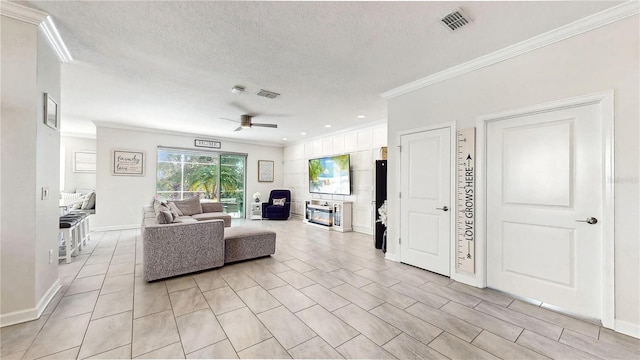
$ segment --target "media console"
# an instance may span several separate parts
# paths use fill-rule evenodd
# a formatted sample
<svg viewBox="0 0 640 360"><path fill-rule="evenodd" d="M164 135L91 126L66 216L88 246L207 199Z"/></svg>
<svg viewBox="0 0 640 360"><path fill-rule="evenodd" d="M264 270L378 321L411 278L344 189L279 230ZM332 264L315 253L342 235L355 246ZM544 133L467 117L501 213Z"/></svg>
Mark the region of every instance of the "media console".
<svg viewBox="0 0 640 360"><path fill-rule="evenodd" d="M351 219L352 207L352 203L348 202L333 200L314 199L305 202L305 218L304 222L307 224L317 226L322 228L344 232L352 231Z"/></svg>

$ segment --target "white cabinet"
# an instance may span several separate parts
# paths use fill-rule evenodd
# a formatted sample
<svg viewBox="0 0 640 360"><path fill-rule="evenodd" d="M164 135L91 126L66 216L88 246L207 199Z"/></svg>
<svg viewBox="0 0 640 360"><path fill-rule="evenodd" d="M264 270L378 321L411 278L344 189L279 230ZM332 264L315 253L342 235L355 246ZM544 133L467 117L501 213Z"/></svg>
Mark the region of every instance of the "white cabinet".
<svg viewBox="0 0 640 360"><path fill-rule="evenodd" d="M308 200L305 205L305 218L304 222L310 225L318 226L326 229L339 231L343 232L352 231L351 217L352 215L352 203L348 202L332 200Z"/></svg>

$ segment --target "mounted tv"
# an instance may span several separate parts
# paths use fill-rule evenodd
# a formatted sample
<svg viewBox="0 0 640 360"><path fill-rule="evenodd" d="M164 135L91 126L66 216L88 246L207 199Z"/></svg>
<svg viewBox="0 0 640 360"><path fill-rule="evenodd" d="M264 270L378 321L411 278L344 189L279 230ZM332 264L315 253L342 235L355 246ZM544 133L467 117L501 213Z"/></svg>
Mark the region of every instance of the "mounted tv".
<svg viewBox="0 0 640 360"><path fill-rule="evenodd" d="M309 159L309 165L308 169L309 177L309 193L340 195L351 195L350 165L350 154L343 155L338 155L313 159Z"/></svg>

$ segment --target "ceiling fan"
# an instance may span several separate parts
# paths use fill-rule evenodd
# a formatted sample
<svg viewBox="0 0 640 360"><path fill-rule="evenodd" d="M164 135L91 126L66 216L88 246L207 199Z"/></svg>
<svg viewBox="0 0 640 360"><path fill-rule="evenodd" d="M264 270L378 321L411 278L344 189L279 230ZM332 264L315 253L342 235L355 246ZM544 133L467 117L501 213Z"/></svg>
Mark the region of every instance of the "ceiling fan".
<svg viewBox="0 0 640 360"><path fill-rule="evenodd" d="M224 118L220 118L222 119L240 123L240 126L236 129L233 131L239 131L243 129L247 129L256 126L256 127L260 127L277 128L277 124L257 123L253 123L252 120L253 116L246 114L242 115L240 121Z"/></svg>

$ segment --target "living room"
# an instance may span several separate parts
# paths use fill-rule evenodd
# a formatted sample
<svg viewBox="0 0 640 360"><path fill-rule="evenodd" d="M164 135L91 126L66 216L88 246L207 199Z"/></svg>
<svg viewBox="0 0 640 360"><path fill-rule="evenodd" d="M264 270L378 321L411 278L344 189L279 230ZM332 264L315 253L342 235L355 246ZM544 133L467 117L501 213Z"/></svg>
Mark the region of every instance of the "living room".
<svg viewBox="0 0 640 360"><path fill-rule="evenodd" d="M350 275L373 278L373 270L381 287L393 288L398 297L422 297L426 288L446 298L464 286L476 289L486 287L491 264L483 260L492 247L480 234L476 245L476 271L458 274L455 262L456 221L450 220L448 273L443 276L406 266L404 245L416 232L406 233L403 205L406 194L402 180L409 170L403 162L405 139L415 132L447 128L454 145L457 131L476 127L476 155L483 161L494 120L515 115L500 113L598 94L599 98L582 99L616 115L605 121L604 169L612 171L602 175L605 203L596 215L585 212L570 220L589 230L595 216L602 234L598 295L602 321L593 343L573 334L571 326L552 343L575 348L584 340L592 355L606 357L599 346L614 338L625 344L620 356L637 354L637 343L619 334L639 337L638 234L638 123L638 5L634 2L586 5L578 1L576 18L557 19L545 27L556 34L536 37L545 31L528 33L523 49L497 44L475 63L475 56L444 63L438 70L396 80L393 85L373 91L384 96L383 116L368 116L365 123L353 113L347 125L331 121L316 122L314 131L305 136L278 106L267 105L264 117L256 116L253 122L287 124L296 130L284 135L256 126L235 133L243 106L235 95L225 86L227 109L236 107L236 114L204 115L192 102L187 115L175 112L155 118L167 128L153 128L153 118L146 123L121 124L114 120L123 112L142 119L148 109L136 109L133 103L108 104L112 99L103 95L99 101L109 116L91 118L95 138L97 203L91 226L96 235L87 249L98 255L105 245L136 253L143 206L156 194L157 154L159 148L195 149L194 141L202 138L221 142L220 152L246 154L246 179L243 198L248 202L256 191L267 197L272 189L289 189L292 193L292 217L286 222L240 220L236 224L278 227L278 248L269 265L265 259L236 267L254 275L258 264L272 267L267 271L293 287L300 278L281 273L292 271L302 274L326 272L357 289L373 290L369 284ZM59 280L72 273L49 261L50 249L57 248L58 197L61 136L93 137L86 133L59 131L76 120L64 107L87 103L81 90L61 84L89 65L80 61L62 64L35 23L8 17L3 3L3 19L2 226L2 312L3 334L6 325L39 318L54 298L60 299L75 279ZM352 352L364 343L398 357L393 345L406 340L454 358L463 356L445 346L459 340L500 357L491 346L482 345L492 335L483 335L475 342L450 329L432 339L416 339L408 330L385 342L363 329L342 342L323 337L303 309L287 309L317 333L309 345L326 341L338 356L389 356L382 353ZM347 153L351 155L352 195L338 196L314 195L308 192L307 159ZM302 224L306 200L322 199L352 202L353 233L318 231ZM389 225L387 254L374 248L372 237L377 210L373 204L374 160L381 159L380 147L389 146ZM222 270L221 277L274 335L245 347L228 340L236 356L258 344L286 350L281 356L302 356L292 349L303 344L283 341L245 295L243 286L234 289L231 270ZM144 176L113 176L112 169L114 150L135 151L145 154ZM313 283L298 289L312 300L328 289L347 300L355 290L337 283L324 283L316 278ZM59 103L61 129L43 123L43 93L47 93ZM62 5L53 3L48 9L66 41L72 43L72 25L55 18L64 15ZM431 307L461 311L457 303L421 306L426 300L401 314L419 317L431 312ZM492 217L493 205L485 212L481 206L493 200L480 192L477 210L479 233ZM273 181L259 181L259 161L273 161ZM360 311L347 304L344 309L327 307L329 313L344 319ZM456 209L456 187L452 187L446 202L436 205ZM384 316L367 306L364 318ZM415 290L397 284L393 274L405 283L415 282ZM197 113L199 123L193 125L181 120ZM119 82L124 94L141 90ZM130 278L137 278L139 261L134 259ZM539 344L533 351L554 358ZM482 4L468 12L481 17ZM144 75L144 81L155 82L153 72ZM439 216L450 216L457 211L440 210ZM518 315L528 307L516 301ZM27 125L19 120L23 118L39 119ZM198 126L211 130L205 136L197 130ZM525 339L539 339L524 329ZM492 291L478 293L463 287L480 298ZM348 253L341 256L331 252L341 248ZM128 357L151 353L130 351ZM81 343L71 347L83 355ZM42 4L29 2L30 7L47 8ZM456 7L438 2L439 9ZM510 343L530 349L523 341ZM290 270L275 269L285 262ZM247 206L240 217L249 218ZM250 11L263 11L265 3ZM170 305L172 291L165 288ZM110 278L106 268L99 276ZM184 84L174 92L186 92ZM182 347L181 357L190 354ZM25 205L15 212L17 202ZM171 279L162 286L173 287ZM114 80L104 75L105 84ZM348 82L336 88L348 89ZM187 314L171 315L174 320ZM540 14L545 11L530 4Z"/></svg>

